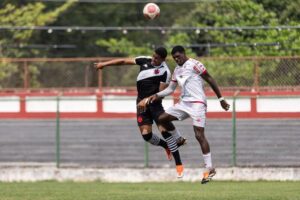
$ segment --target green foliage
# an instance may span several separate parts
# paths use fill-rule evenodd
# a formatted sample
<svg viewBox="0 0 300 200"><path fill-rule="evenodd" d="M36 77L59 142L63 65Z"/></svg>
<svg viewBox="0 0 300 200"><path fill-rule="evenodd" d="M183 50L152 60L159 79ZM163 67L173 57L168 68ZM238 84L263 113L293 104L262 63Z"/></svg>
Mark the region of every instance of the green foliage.
<svg viewBox="0 0 300 200"><path fill-rule="evenodd" d="M18 65L13 63L5 62L1 62L0 65L0 88L6 88L10 86L13 81L15 83L12 85L16 85L21 86L20 84L20 80L22 79L21 74L18 74ZM16 81L19 82L19 84L17 83L16 82ZM17 81L16 79L17 77Z"/></svg>
<svg viewBox="0 0 300 200"><path fill-rule="evenodd" d="M147 55L152 54L152 51L148 44L144 45L146 46L140 47L136 46L133 42L128 40L124 37L123 36L120 40L113 38L107 39L109 40L99 39L96 43L97 45L102 46L107 48L110 53L123 55L124 56L130 56L143 55Z"/></svg>
<svg viewBox="0 0 300 200"><path fill-rule="evenodd" d="M279 60L275 60L272 62L261 62L259 63L260 67L260 85L263 86L277 86L296 85L300 85L300 59L282 60L277 59Z"/></svg>
<svg viewBox="0 0 300 200"><path fill-rule="evenodd" d="M18 7L14 5L10 4L6 4L6 6L2 9L0 9L0 21L1 25L6 26L43 26L50 23L55 21L60 14L70 7L73 3L73 1L70 1L57 8L52 11L45 11L45 5L41 3L28 4L23 6ZM11 30L6 33L5 37L0 39L0 44L4 45L19 44L26 44L31 38L35 32L32 30ZM9 49L7 51L2 51L1 57L6 56L19 57L24 55L20 54L16 51L10 54Z"/></svg>
<svg viewBox="0 0 300 200"><path fill-rule="evenodd" d="M18 6L9 3L4 6L5 7L0 9L0 24L3 26L43 26L56 20L58 16L62 14L66 10L75 2L69 0L68 2L57 8L51 11L46 11L46 7L44 4L40 3L29 4ZM35 34L35 30L10 30L3 33L3 37L0 38L0 57L22 57L37 54L39 51L33 50L21 51L18 49L10 48L6 48L6 46L17 45L26 45ZM18 65L13 63L0 63L0 72L1 70L0 79L0 87L6 87L7 81L13 74L21 79L23 71L22 69L17 73L16 68L17 70ZM38 72L34 66L30 66L29 68L31 75L32 73L31 80L34 86L39 84L36 80L36 76Z"/></svg>
<svg viewBox="0 0 300 200"><path fill-rule="evenodd" d="M192 46L186 49L189 57L204 56L274 56L299 55L300 33L298 29L242 30L210 30L198 32L192 31L167 31L162 27L202 27L271 26L288 25L295 26L299 24L300 12L300 0L291 1L287 0L276 1L272 0L215 1L202 1L198 3L181 3L159 4L161 11L161 16L154 20L146 20L142 15L143 4L137 3L132 4L96 3L79 3L74 1L62 2L27 3L15 0L2 0L0 4L0 25L5 26L42 26L46 25L59 26L131 26L139 27L150 26L161 26L161 31L142 30L138 31L127 30L107 31L79 31L73 30L72 32L54 31L50 34L46 31L18 30L0 31L0 57L7 57L83 57L106 56L110 57L150 55L155 47L163 45L167 47L169 52L174 45ZM218 77L224 85L240 85L244 86L253 84L253 66L247 62L241 62L237 64L217 61L210 61L206 64L212 74ZM133 85L138 68L134 67L121 67L108 70L104 70L105 77L111 77L110 80L104 80L106 85ZM22 80L22 68L15 64L0 63L0 85L3 87L15 78L9 78L15 76ZM36 49L8 48L4 47L13 44L20 44L25 45L30 43L35 44L72 44L78 47L70 50L64 49L48 49L40 50ZM271 72L282 71L282 63L273 63L266 67L262 65L261 73L262 73L261 83L266 86L279 84L279 81L262 78ZM295 84L299 82L299 72L298 67L294 67L287 74L274 73L283 80L281 84ZM29 67L31 71L31 84L35 87L44 87L38 78L42 73L32 62ZM278 43L278 46L258 46L257 43ZM168 62L172 70L176 64L169 55ZM216 47L208 44L223 44L223 46ZM22 85L20 81L16 81L16 86ZM60 66L62 74L65 67ZM228 47L224 44L236 44ZM116 73L121 74L114 79Z"/></svg>
<svg viewBox="0 0 300 200"><path fill-rule="evenodd" d="M253 75L255 64L254 66L255 63L251 61L244 61L246 60L240 61L234 61L234 62L229 60L225 61L221 60L222 61L216 60L205 60L204 58L203 62L207 68L209 72L217 81L219 85L223 87L237 86L252 86L253 84Z"/></svg>
<svg viewBox="0 0 300 200"><path fill-rule="evenodd" d="M198 55L228 56L254 56L277 55L292 55L291 48L290 48L294 41L299 45L299 34L297 30L286 30L282 31L278 30L266 30L241 30L231 31L227 30L221 31L212 31L202 32L199 34L190 34L190 40L202 44L208 43L227 44L232 44L236 43L237 47L222 47L212 48L206 47L198 52ZM277 15L274 11L264 9L263 5L250 0L246 0L244 1L224 1L214 4L207 4L199 3L193 11L178 21L179 25L203 27L211 26L215 27L254 26L274 26L281 25ZM278 43L282 45L278 47L274 46L268 47L250 46L238 46L244 43L248 44L263 43ZM288 25L295 25L294 21L290 21Z"/></svg>

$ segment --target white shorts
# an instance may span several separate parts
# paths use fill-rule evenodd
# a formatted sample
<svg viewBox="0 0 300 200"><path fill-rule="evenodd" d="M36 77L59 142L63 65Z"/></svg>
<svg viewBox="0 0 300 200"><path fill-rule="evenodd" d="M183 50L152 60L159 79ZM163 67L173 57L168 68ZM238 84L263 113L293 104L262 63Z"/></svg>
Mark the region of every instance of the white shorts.
<svg viewBox="0 0 300 200"><path fill-rule="evenodd" d="M199 127L205 127L205 123L206 117L207 107L205 103L199 102L186 102L180 101L180 102L171 107L166 110L166 114L167 113L177 118L179 119L177 120L183 120L189 117L191 117L193 121L193 125Z"/></svg>

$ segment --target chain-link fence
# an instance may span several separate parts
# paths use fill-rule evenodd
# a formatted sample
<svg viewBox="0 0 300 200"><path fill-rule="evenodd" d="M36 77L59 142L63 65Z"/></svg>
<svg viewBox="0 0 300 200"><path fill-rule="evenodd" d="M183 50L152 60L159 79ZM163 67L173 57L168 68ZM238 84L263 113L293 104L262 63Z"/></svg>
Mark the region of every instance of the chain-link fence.
<svg viewBox="0 0 300 200"><path fill-rule="evenodd" d="M139 69L135 66L127 66L129 67L120 66L108 67L101 71L96 71L93 66L94 62L107 60L111 58L74 58L36 59L2 59L0 61L0 86L2 89L23 88L28 89L51 88L87 88L106 87L135 86L136 78ZM220 87L227 88L237 88L247 90L253 90L257 91L263 89L270 88L298 90L300 85L300 57L266 57L262 58L250 57L242 58L200 58L211 74L217 81ZM169 60L170 68L174 69L174 61Z"/></svg>

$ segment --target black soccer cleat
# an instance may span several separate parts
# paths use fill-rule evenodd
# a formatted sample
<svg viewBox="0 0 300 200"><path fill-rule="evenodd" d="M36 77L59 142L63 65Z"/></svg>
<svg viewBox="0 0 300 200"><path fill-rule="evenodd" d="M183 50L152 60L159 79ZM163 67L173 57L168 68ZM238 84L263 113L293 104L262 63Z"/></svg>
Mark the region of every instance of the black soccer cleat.
<svg viewBox="0 0 300 200"><path fill-rule="evenodd" d="M178 147L185 145L187 143L187 139L181 136L176 140L176 142Z"/></svg>
<svg viewBox="0 0 300 200"><path fill-rule="evenodd" d="M213 168L212 168L208 170L203 173L203 177L201 183L201 184L205 184L212 180L212 177L216 174L216 170Z"/></svg>

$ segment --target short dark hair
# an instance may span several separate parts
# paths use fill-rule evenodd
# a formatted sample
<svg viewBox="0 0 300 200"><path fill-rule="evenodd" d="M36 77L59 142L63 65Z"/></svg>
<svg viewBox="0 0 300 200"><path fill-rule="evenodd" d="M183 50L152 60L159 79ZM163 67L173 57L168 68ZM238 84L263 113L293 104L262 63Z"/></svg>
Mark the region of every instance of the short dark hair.
<svg viewBox="0 0 300 200"><path fill-rule="evenodd" d="M161 57L163 59L165 59L167 56L167 52L166 48L162 47L159 47L155 49L155 53Z"/></svg>
<svg viewBox="0 0 300 200"><path fill-rule="evenodd" d="M176 53L177 52L181 53L185 53L185 50L183 46L178 45L174 47L173 48L171 52L172 55Z"/></svg>

